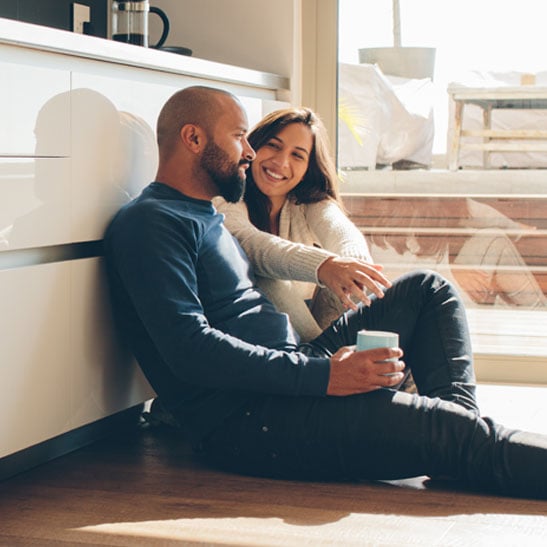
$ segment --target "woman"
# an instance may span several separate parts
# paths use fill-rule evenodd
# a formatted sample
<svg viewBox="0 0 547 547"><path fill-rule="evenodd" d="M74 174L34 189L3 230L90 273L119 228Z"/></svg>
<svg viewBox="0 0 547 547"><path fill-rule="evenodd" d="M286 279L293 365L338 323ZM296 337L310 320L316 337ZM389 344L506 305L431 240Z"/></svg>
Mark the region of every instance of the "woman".
<svg viewBox="0 0 547 547"><path fill-rule="evenodd" d="M355 299L368 303L367 288L378 296L382 296L381 285L389 286L389 281L380 273L381 267L373 264L365 238L344 213L339 198L336 170L330 155L326 130L320 119L309 108L286 108L271 113L255 126L247 138L256 152L256 157L247 173L247 184L243 202L231 205L218 197L214 202L218 210L226 215L225 225L237 238L255 267L258 285L281 311L287 312L304 342L319 335L326 326L346 308L355 308Z"/></svg>

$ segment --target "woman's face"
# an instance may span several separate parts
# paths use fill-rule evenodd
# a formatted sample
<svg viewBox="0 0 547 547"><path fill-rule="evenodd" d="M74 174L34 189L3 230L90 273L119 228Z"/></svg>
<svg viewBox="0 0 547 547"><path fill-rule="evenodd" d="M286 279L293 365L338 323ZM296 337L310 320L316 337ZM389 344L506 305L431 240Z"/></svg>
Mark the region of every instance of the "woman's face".
<svg viewBox="0 0 547 547"><path fill-rule="evenodd" d="M313 136L310 128L302 123L292 123L283 128L256 151L256 157L251 166L253 178L260 191L274 201L284 200L289 192L297 186L306 174L313 145Z"/></svg>

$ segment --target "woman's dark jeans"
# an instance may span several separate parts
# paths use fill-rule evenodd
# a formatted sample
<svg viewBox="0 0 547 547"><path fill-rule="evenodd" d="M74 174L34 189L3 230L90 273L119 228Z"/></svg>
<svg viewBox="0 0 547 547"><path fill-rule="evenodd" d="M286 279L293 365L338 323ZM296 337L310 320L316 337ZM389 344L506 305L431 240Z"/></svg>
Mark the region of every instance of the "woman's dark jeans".
<svg viewBox="0 0 547 547"><path fill-rule="evenodd" d="M394 479L423 475L455 479L502 494L547 498L547 437L503 428L487 418L481 418L476 404L471 350L464 308L454 288L440 276L432 272L413 272L398 279L382 299L375 299L370 307L345 314L302 350L309 354L330 355L343 345L354 345L357 331L363 328L398 331L406 365L412 372L420 396L386 388L348 397L314 397L258 396L203 443L202 454L210 463L241 473L284 478L340 480L365 479Z"/></svg>

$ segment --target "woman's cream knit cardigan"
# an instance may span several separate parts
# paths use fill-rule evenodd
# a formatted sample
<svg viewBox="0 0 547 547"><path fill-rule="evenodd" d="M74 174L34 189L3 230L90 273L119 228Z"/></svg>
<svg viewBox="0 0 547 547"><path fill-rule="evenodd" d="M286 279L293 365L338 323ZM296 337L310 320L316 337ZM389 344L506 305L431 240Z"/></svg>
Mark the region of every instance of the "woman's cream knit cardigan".
<svg viewBox="0 0 547 547"><path fill-rule="evenodd" d="M278 310L288 314L294 327L304 341L308 341L320 334L321 314L327 314L327 310L314 311L316 318L312 315L306 301L312 298L317 287L321 285L317 277L318 268L328 258L334 255L356 257L372 263L366 240L360 231L349 219L334 200L328 199L315 203L297 205L293 200L287 200L281 211L279 237L259 230L249 221L246 204L242 201L234 204L228 203L221 198L215 198L213 202L218 211L225 215L225 224L242 246L254 267L258 286L269 298ZM334 297L329 300L339 302Z"/></svg>

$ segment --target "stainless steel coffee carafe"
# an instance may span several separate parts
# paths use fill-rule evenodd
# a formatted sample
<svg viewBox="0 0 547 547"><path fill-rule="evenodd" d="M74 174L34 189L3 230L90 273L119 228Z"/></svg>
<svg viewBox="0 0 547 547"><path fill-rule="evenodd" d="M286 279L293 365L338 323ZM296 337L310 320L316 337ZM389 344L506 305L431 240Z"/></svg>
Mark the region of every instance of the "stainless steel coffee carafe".
<svg viewBox="0 0 547 547"><path fill-rule="evenodd" d="M139 45L146 47L158 48L162 46L166 39L169 32L169 21L165 13L161 9L154 7L150 7L149 0L126 1L122 0L113 0L112 5L112 39L116 41ZM149 13L153 13L157 15L161 18L163 25L162 35L157 43L153 45L149 45L148 40L148 21Z"/></svg>

